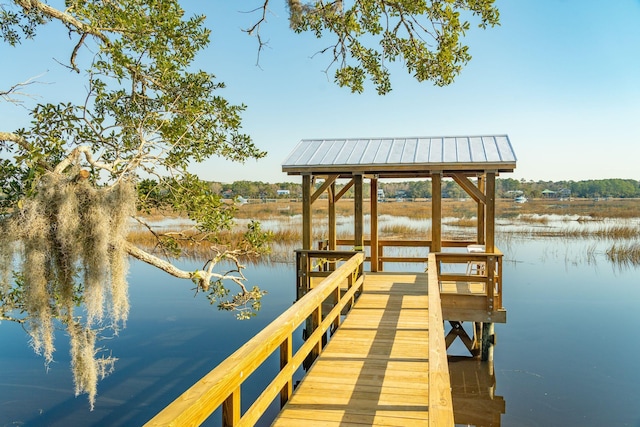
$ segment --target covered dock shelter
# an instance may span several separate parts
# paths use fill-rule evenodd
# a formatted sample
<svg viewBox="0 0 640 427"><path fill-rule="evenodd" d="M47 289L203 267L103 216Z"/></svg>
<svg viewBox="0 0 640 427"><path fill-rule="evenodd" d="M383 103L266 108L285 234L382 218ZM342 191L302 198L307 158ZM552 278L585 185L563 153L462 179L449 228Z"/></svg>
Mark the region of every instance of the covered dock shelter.
<svg viewBox="0 0 640 427"><path fill-rule="evenodd" d="M311 286L311 261L304 258L314 256L313 228L313 205L326 194L328 201L328 236L321 248L334 252L340 247L366 252L371 272L383 271L385 263L395 260L382 253L386 246L405 247L427 247L430 253L439 253L438 266L444 319L452 321L493 322L506 323L506 311L502 308L501 275L502 255L495 243L496 177L502 173L513 172L517 159L507 134L472 136L380 138L302 139L282 164L283 173L302 176L302 249L299 254L298 279L298 296L303 295ZM403 180L430 179L432 187L431 212L431 235L418 236L415 240L391 241L379 239L378 220L378 188L380 180ZM452 179L477 203L477 220L475 238L465 241L443 239L442 182L446 177ZM353 187L353 240L337 240L336 203ZM446 263L468 266L467 273L473 273L473 280L466 274L452 274L440 269ZM370 230L365 230L364 211L366 201L370 204ZM364 184L369 181L371 197L365 200ZM341 181L346 183L337 191L336 183ZM480 292L485 299L476 298ZM408 261L397 257L395 261Z"/></svg>

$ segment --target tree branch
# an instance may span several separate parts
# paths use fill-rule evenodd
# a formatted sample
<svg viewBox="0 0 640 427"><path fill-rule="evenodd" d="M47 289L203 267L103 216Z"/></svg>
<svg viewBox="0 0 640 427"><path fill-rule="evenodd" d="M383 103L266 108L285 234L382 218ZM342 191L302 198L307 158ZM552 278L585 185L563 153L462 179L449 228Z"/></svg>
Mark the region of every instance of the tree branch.
<svg viewBox="0 0 640 427"><path fill-rule="evenodd" d="M260 19L253 25L249 28L242 31L250 35L255 35L258 41L258 50L257 55L256 64L259 68L260 58L260 54L267 43L263 41L260 32L260 28L263 23L266 22L266 15L268 10L268 6L269 0L264 0L263 5L249 12L252 13L262 8L262 15Z"/></svg>
<svg viewBox="0 0 640 427"><path fill-rule="evenodd" d="M76 160L80 154L84 154L85 158L90 165L96 168L105 170L114 173L114 170L112 165L102 162L96 161L93 157L91 150L88 146L79 146L72 150L70 154L64 159L61 162L57 164L53 171L53 172L57 173L61 173Z"/></svg>
<svg viewBox="0 0 640 427"><path fill-rule="evenodd" d="M30 151L32 148L31 146L25 138L15 133L8 132L4 132L0 131L0 141L6 141L15 143L19 146L26 151ZM53 170L52 166L48 163L40 158L38 158L37 163L45 169L48 170Z"/></svg>
<svg viewBox="0 0 640 427"><path fill-rule="evenodd" d="M137 259L146 263L154 266L177 278L194 280L193 279L195 273L179 269L172 264L143 250L129 242L124 242L124 248L127 253Z"/></svg>
<svg viewBox="0 0 640 427"><path fill-rule="evenodd" d="M22 7L25 12L28 12L31 8L35 8L46 16L56 19L71 27L74 27L80 34L90 34L96 37L107 45L110 45L110 41L108 37L101 32L66 13L52 7L38 0L16 0L17 4Z"/></svg>
<svg viewBox="0 0 640 427"><path fill-rule="evenodd" d="M6 101L15 104L20 104L23 102L15 98L15 96L20 96L32 98L36 98L36 95L31 95L27 93L21 92L17 89L31 85L35 83L42 83L35 80L43 75L45 73L32 77L22 82L15 84L6 90L0 90L0 97Z"/></svg>
<svg viewBox="0 0 640 427"><path fill-rule="evenodd" d="M78 73L80 73L80 71L77 66L75 62L77 55L78 52L80 48L84 43L87 36L87 33L83 33L80 39L74 48L70 59L70 64L72 69Z"/></svg>
<svg viewBox="0 0 640 427"><path fill-rule="evenodd" d="M186 271L178 268L169 262L145 251L129 242L124 242L124 248L127 253L137 259L160 269L173 276L178 278L191 280L197 284L200 289L205 291L209 289L211 280L230 280L240 287L244 294L248 291L242 282L245 278L240 271L243 267L233 255L227 252L223 253L219 253L216 257L211 259L205 264L206 270ZM235 261L239 269L222 274L216 273L212 271L216 264L221 260L226 258ZM241 276L233 276L228 274L231 272L237 272Z"/></svg>
<svg viewBox="0 0 640 427"><path fill-rule="evenodd" d="M21 324L25 324L26 323L26 319L14 318L14 317L2 315L0 313L0 321L8 321L17 323Z"/></svg>

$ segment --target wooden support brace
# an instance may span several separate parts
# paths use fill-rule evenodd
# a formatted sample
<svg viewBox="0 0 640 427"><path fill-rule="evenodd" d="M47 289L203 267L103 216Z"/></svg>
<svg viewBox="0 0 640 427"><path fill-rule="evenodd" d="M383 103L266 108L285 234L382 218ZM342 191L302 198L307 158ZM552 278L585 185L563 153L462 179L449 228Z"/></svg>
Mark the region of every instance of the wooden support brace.
<svg viewBox="0 0 640 427"><path fill-rule="evenodd" d="M331 175L327 177L327 178L324 182L311 196L310 202L313 204L323 192L324 192L335 182L338 177L338 175Z"/></svg>
<svg viewBox="0 0 640 427"><path fill-rule="evenodd" d="M459 338L472 355L474 354L474 350L476 345L475 341L470 337L464 329L461 321L449 321L451 329L445 338L446 348L448 349L453 342L454 342L456 338Z"/></svg>
<svg viewBox="0 0 640 427"><path fill-rule="evenodd" d="M336 194L335 199L336 202L341 199L341 198L354 184L354 180L352 179Z"/></svg>
<svg viewBox="0 0 640 427"><path fill-rule="evenodd" d="M486 204L486 198L483 192L478 189L467 177L459 173L455 173L451 175L455 182L459 184L465 191L469 196L473 198L477 203Z"/></svg>

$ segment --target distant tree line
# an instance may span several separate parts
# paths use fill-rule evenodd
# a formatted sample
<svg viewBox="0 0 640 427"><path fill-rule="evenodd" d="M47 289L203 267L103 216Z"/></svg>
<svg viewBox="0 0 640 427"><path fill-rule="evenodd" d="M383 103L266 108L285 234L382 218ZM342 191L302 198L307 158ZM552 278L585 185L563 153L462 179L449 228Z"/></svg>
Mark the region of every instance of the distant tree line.
<svg viewBox="0 0 640 427"><path fill-rule="evenodd" d="M538 198L547 197L551 198L564 197L591 198L598 197L631 198L640 198L640 181L628 179L613 179L570 181L534 181L518 180L510 178L497 178L496 183L496 192L498 197L513 197L518 194L523 194L529 198ZM223 198L234 198L238 196L249 199L296 199L301 197L302 193L301 184L292 182L268 183L257 181L236 181L232 183L208 182L210 194L219 196ZM431 183L428 179L419 181L389 182L379 181L379 188L384 194L384 198L431 198ZM468 196L462 188L452 180L442 180L442 194L444 198L464 198ZM153 180L145 180L140 183L139 188L145 194L148 200L156 200L161 198L162 191ZM365 197L370 197L369 184L364 187ZM353 197L353 188L345 193L345 197ZM336 185L338 191L346 184L342 182Z"/></svg>
<svg viewBox="0 0 640 427"><path fill-rule="evenodd" d="M496 183L496 192L499 197L510 197L514 194L522 193L530 198L553 197L568 196L582 198L604 197L625 198L635 198L640 197L640 181L629 179L611 179L572 181L534 181L518 180L510 178L497 178ZM247 198L301 198L302 191L301 184L289 182L277 183L268 183L256 181L238 181L231 183L210 182L212 192L233 197L240 196ZM386 198L432 198L430 179L419 181L389 182L379 181L379 188L383 191ZM461 198L468 197L465 191L456 183L452 180L442 180L442 194L444 198ZM369 186L365 185L365 197L370 197ZM351 197L353 192L351 188L344 197ZM336 188L341 189L345 183L338 183Z"/></svg>
<svg viewBox="0 0 640 427"><path fill-rule="evenodd" d="M515 191L521 191L528 197L536 198L543 197L553 197L554 194L566 194L572 197L584 198L603 197L626 198L635 198L640 197L640 181L629 179L609 179L574 181L529 181L507 178L497 180L497 191L499 195L505 195Z"/></svg>

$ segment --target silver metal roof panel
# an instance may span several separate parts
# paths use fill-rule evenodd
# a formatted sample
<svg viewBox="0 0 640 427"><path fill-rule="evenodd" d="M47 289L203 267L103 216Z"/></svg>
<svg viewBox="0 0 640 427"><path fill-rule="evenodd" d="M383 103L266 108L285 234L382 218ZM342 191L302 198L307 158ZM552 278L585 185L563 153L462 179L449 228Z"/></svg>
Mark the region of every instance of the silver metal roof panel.
<svg viewBox="0 0 640 427"><path fill-rule="evenodd" d="M433 170L457 170L480 171L490 169L510 171L514 169L517 159L507 135L486 135L482 136L387 138L321 139L305 139L300 141L282 165L283 171L291 174L304 173L350 173L355 171L376 173L382 171L390 173L420 171L426 173Z"/></svg>

